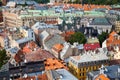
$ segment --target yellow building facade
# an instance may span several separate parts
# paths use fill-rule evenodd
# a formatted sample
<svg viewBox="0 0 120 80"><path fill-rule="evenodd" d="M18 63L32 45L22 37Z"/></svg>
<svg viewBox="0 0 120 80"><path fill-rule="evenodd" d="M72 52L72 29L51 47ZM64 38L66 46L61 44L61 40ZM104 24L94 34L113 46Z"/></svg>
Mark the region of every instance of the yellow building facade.
<svg viewBox="0 0 120 80"><path fill-rule="evenodd" d="M81 62L80 59L79 59L75 57L79 57L82 58L80 56L74 56L72 57L71 57L69 62L68 65L70 72L80 80L86 80L87 76L87 73L91 71L98 70L101 66L102 65L108 66L106 65L108 65L108 61L109 61L107 57L105 58L107 59L99 60L94 61L96 60L91 61L93 60L87 61L87 60L84 62L83 63L81 58Z"/></svg>

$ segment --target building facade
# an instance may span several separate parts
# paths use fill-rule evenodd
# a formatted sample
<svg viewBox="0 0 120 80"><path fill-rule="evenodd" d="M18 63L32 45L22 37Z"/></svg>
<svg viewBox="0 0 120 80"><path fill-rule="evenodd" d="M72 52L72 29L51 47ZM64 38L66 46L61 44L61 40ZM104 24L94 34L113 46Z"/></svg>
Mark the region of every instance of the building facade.
<svg viewBox="0 0 120 80"><path fill-rule="evenodd" d="M58 22L57 21L58 17L52 16L48 16L45 14L46 15L42 15L42 12L38 10L12 10L12 13L10 9L5 10L4 8L3 12L3 16L4 26L7 27L17 27L26 26L30 26L30 27L35 24L36 21L44 22L49 23L57 24Z"/></svg>
<svg viewBox="0 0 120 80"><path fill-rule="evenodd" d="M105 53L97 52L99 53L89 52L91 53L88 52L86 53L84 53L84 54L80 56L76 56L70 57L69 66L68 64L70 71L71 72L80 80L86 80L86 78L87 72L99 69L100 68L102 64L107 65L108 65L108 58Z"/></svg>
<svg viewBox="0 0 120 80"><path fill-rule="evenodd" d="M115 30L118 34L120 31L120 21L115 21Z"/></svg>

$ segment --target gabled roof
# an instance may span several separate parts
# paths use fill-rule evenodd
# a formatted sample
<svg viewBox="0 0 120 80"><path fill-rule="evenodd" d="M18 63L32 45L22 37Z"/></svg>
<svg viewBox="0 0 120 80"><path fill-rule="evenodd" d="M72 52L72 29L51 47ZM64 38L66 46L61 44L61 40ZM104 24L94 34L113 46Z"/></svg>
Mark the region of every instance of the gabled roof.
<svg viewBox="0 0 120 80"><path fill-rule="evenodd" d="M54 56L49 52L40 48L38 49L37 50L32 52L28 54L24 54L25 56L26 61L29 62L39 61L44 60L48 58L54 58Z"/></svg>
<svg viewBox="0 0 120 80"><path fill-rule="evenodd" d="M57 52L60 52L63 48L64 46L61 44L56 44L51 48Z"/></svg>
<svg viewBox="0 0 120 80"><path fill-rule="evenodd" d="M24 53L31 53L33 51L38 49L39 48L35 42L34 41L30 41L32 42L29 42L24 46L22 50L23 50Z"/></svg>

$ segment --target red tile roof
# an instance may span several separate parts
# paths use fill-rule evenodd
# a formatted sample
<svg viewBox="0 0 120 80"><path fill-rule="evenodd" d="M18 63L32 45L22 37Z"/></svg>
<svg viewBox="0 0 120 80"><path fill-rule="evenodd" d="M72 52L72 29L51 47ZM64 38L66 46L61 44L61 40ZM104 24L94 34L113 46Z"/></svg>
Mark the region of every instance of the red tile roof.
<svg viewBox="0 0 120 80"><path fill-rule="evenodd" d="M38 49L37 50L32 52L28 54L25 54L25 59L28 61L26 62L37 61L44 60L48 58L54 58L54 56L49 52L40 48Z"/></svg>
<svg viewBox="0 0 120 80"><path fill-rule="evenodd" d="M24 55L23 56L23 51L21 50L19 50L17 54L16 54L14 58L17 63L18 61L18 63L24 60L22 59Z"/></svg>
<svg viewBox="0 0 120 80"><path fill-rule="evenodd" d="M63 36L66 41L68 41L70 36L74 34L75 32L71 30L69 31L67 31L61 34L61 36Z"/></svg>
<svg viewBox="0 0 120 80"><path fill-rule="evenodd" d="M83 4L67 4L68 6L66 7L66 3L65 5L64 3L66 9L68 7L69 6L73 7L77 9L82 8L87 11L92 10L96 8L105 8L110 9L112 8L108 5L99 5L89 4L91 5L86 4L82 5ZM55 6L62 5L60 3L56 3L54 4Z"/></svg>
<svg viewBox="0 0 120 80"><path fill-rule="evenodd" d="M38 49L39 48L35 42L33 41L30 42L23 47L23 52L26 53L30 53L36 49Z"/></svg>
<svg viewBox="0 0 120 80"><path fill-rule="evenodd" d="M84 45L84 49L87 50L94 50L98 48L100 48L100 44L98 43L88 43Z"/></svg>
<svg viewBox="0 0 120 80"><path fill-rule="evenodd" d="M2 33L0 33L0 36L4 38L8 37L6 36L8 35L4 32Z"/></svg>

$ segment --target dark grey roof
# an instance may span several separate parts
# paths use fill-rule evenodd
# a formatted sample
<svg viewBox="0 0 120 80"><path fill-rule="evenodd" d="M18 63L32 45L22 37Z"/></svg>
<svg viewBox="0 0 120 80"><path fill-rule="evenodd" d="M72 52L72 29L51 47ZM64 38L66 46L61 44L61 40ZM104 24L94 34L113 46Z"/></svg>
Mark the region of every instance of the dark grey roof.
<svg viewBox="0 0 120 80"><path fill-rule="evenodd" d="M94 37L98 35L98 33L97 29L95 29L92 27L80 27L80 29L76 31L79 31L83 33L84 33L86 29L86 33L85 36L93 36Z"/></svg>
<svg viewBox="0 0 120 80"><path fill-rule="evenodd" d="M6 72L0 72L0 80L9 80L9 71L4 71Z"/></svg>
<svg viewBox="0 0 120 80"><path fill-rule="evenodd" d="M107 72L106 70L105 73L108 77L112 79L113 78L119 78L120 80L120 72L118 72L118 68L120 68L120 64L119 66L117 65L112 65L114 66L105 67L107 68Z"/></svg>
<svg viewBox="0 0 120 80"><path fill-rule="evenodd" d="M94 18L92 22L92 23L89 24L91 25L111 25L107 19L105 18Z"/></svg>
<svg viewBox="0 0 120 80"><path fill-rule="evenodd" d="M3 80L4 77L8 78L7 80L9 80L9 78L14 78L19 78L21 74L23 76L25 74L39 73L43 73L41 72L45 70L44 61L36 61L38 62L33 62L18 64L20 65L15 66L9 63L5 64L9 67L5 67L5 69L1 70L0 73L0 80Z"/></svg>
<svg viewBox="0 0 120 80"><path fill-rule="evenodd" d="M114 65L110 66L103 68L105 69L104 74L106 74L108 78L112 79L116 79L116 78L120 79L120 65ZM95 77L95 76L100 74L100 71L91 71L93 72L89 72L88 75L92 77L92 78Z"/></svg>

